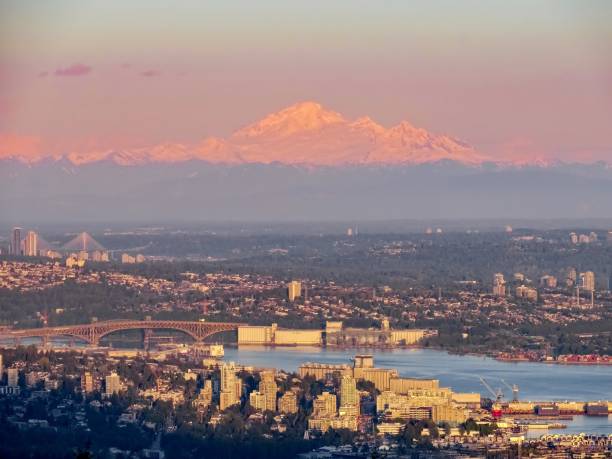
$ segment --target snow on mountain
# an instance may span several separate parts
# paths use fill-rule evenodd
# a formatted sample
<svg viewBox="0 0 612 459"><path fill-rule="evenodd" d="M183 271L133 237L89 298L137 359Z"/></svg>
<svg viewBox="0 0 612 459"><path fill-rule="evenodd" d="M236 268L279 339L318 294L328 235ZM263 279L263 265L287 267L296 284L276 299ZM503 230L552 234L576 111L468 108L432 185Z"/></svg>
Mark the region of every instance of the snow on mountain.
<svg viewBox="0 0 612 459"><path fill-rule="evenodd" d="M391 128L386 128L367 117L349 120L315 102L301 102L269 115L261 120L239 129L227 139L209 138L195 145L187 145L172 143L143 148L121 150L72 152L62 156L77 165L101 161L111 161L122 166L132 166L149 163L171 163L198 160L222 164L259 163L265 164L276 163L295 165L331 166L369 164L420 164L445 160L452 160L466 164L479 164L489 159L467 144L447 136L434 135L405 121ZM17 153L0 151L0 157L20 157ZM23 158L24 162L33 162L30 155L27 159Z"/></svg>

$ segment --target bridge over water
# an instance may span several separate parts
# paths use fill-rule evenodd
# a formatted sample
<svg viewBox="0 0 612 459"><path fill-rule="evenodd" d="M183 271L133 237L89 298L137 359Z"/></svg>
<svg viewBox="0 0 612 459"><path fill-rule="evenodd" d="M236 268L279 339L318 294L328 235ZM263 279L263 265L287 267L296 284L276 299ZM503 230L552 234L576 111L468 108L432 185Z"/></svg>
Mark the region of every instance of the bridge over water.
<svg viewBox="0 0 612 459"><path fill-rule="evenodd" d="M190 336L197 342L202 342L206 338L217 333L235 330L242 324L234 323L167 320L111 320L107 321L101 321L78 325L50 327L27 329L5 329L0 331L0 339L14 339L17 343L20 339L37 337L46 342L52 337L59 337L64 336L79 339L93 345L99 345L101 338L116 331L140 329L146 331L159 329L180 331Z"/></svg>

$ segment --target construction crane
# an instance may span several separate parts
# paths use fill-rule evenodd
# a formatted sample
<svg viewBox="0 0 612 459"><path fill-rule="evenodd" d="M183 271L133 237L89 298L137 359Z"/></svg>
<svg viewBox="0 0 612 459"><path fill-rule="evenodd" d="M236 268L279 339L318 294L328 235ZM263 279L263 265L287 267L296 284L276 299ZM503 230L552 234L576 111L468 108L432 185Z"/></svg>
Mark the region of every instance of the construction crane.
<svg viewBox="0 0 612 459"><path fill-rule="evenodd" d="M488 384L484 378L480 377L479 376L480 381L487 389L495 399L496 402L499 403L502 401L504 396L502 391L499 387L496 392L493 388Z"/></svg>
<svg viewBox="0 0 612 459"><path fill-rule="evenodd" d="M519 395L519 386L515 384L514 383L511 387L504 379L500 379L503 384L510 390L512 391L513 396L513 400L514 402L518 401Z"/></svg>

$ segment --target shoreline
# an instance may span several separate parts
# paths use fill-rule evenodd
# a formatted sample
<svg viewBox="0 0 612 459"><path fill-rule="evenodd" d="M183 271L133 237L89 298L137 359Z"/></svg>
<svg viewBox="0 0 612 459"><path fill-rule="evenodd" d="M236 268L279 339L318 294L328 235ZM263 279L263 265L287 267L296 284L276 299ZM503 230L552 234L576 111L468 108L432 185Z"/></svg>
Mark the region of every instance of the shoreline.
<svg viewBox="0 0 612 459"><path fill-rule="evenodd" d="M250 347L254 348L261 347L296 349L303 348L316 348L340 351L361 350L366 351L373 350L377 351L412 350L431 350L444 352L450 355L486 358L506 363L531 363L553 365L578 366L601 366L603 367L612 366L612 360L602 361L591 361L543 360L524 358L500 357L500 353L481 352L471 351L463 351L435 346L425 346L417 344L388 346L389 345L377 346L368 345L352 346L324 345L303 345L293 344L289 345L275 344L240 344L234 342L232 343L221 343L225 346L236 348L241 347L247 348ZM88 347L50 346L54 349L63 349L84 350ZM145 349L137 348L109 348L116 350L129 350L142 351ZM0 348L16 348L15 344L0 344Z"/></svg>

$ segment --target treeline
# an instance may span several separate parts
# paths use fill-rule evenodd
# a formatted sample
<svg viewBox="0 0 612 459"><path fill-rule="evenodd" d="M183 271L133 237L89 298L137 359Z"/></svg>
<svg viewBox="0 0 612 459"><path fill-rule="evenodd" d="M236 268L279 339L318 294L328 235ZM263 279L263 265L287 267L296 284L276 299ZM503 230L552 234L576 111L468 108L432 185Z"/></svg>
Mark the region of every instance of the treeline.
<svg viewBox="0 0 612 459"><path fill-rule="evenodd" d="M104 283L91 283L83 284L69 281L64 284L38 291L23 292L8 289L0 290L0 324L11 325L15 324L18 328L37 327L42 325L40 314L48 313L49 325L61 325L78 324L90 321L92 317L97 317L101 320L106 319L139 317L139 306L143 304L156 304L160 299L157 295L141 292L121 286L115 286Z"/></svg>
<svg viewBox="0 0 612 459"><path fill-rule="evenodd" d="M166 235L154 236L147 252L153 255L223 258L217 261L191 261L159 262L116 267L122 271L177 280L183 271L268 274L280 278L307 278L344 283L362 283L366 285L390 285L396 288L432 287L455 288L458 281L476 280L488 287L494 272L512 273L520 271L536 282L542 274L554 274L562 280L568 267L574 267L579 271L594 270L599 289L606 289L612 270L612 244L584 244L576 247L559 241L568 238L563 232L538 233L544 241L517 241L508 235L497 233L468 234L460 233L427 236L420 234L397 235L383 234L344 238L336 236L250 236ZM384 252L384 248L391 246L401 249L400 254L394 255ZM287 250L285 254L276 249Z"/></svg>

